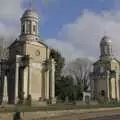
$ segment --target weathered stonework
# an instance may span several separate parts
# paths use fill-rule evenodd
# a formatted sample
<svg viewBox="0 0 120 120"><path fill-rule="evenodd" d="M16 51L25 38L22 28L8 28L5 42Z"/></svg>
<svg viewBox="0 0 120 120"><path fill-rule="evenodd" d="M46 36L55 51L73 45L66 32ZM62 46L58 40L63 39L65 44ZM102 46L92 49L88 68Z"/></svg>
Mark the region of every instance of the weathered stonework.
<svg viewBox="0 0 120 120"><path fill-rule="evenodd" d="M47 101L53 99L55 99L55 68L55 64L54 59L50 59L49 57L50 53L50 49L47 45L40 41L40 39L38 35L38 27L39 17L33 10L29 9L27 10L26 10L21 18L21 31L19 39L14 41L9 47L9 54L8 58L5 63L8 67L9 68L5 69L4 70L2 66L3 62L1 62L1 71L2 73L1 78L3 77L2 81L4 81L4 76L6 75L7 76L8 94L8 103L11 104L17 104L20 99L25 100L29 97L31 96L33 102ZM3 99L3 95L1 94L1 104ZM0 93L4 93L3 92L3 89L1 86L1 90ZM47 64L46 66L47 61L50 61L48 66ZM2 86L2 82L1 85Z"/></svg>
<svg viewBox="0 0 120 120"><path fill-rule="evenodd" d="M111 100L120 101L120 77L119 79L120 73L120 61L113 56L112 49L111 40L107 37L103 37L100 43L100 50L101 52L100 59L92 65L94 65L93 73L91 73L91 85L93 98L98 100L99 101L106 102L110 102Z"/></svg>

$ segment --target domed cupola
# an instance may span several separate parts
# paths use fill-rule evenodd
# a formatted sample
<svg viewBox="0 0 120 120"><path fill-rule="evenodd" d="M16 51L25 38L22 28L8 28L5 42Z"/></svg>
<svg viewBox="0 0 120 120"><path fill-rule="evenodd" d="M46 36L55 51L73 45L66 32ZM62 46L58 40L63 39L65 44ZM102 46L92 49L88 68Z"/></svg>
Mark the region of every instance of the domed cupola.
<svg viewBox="0 0 120 120"><path fill-rule="evenodd" d="M105 36L101 39L100 44L101 45L111 45L112 41L111 40L108 36Z"/></svg>
<svg viewBox="0 0 120 120"><path fill-rule="evenodd" d="M21 18L21 32L20 39L23 40L31 40L29 41L38 40L39 39L38 34L38 29L39 17L37 13L31 9L27 9L23 14Z"/></svg>
<svg viewBox="0 0 120 120"><path fill-rule="evenodd" d="M39 17L37 13L30 8L31 9L27 9L24 13L23 12L22 19L25 18L32 17L33 19L33 17L37 19L39 19Z"/></svg>
<svg viewBox="0 0 120 120"><path fill-rule="evenodd" d="M112 57L113 56L112 53L112 42L110 38L106 36L105 36L101 39L100 44L100 54L101 52L100 58L102 59L106 58L105 59L107 58L108 59Z"/></svg>

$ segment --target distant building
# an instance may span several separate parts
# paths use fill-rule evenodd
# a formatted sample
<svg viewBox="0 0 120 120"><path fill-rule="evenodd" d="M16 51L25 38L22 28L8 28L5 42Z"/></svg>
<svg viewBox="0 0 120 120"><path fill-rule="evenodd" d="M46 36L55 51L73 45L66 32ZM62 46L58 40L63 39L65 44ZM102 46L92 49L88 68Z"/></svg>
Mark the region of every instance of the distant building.
<svg viewBox="0 0 120 120"><path fill-rule="evenodd" d="M112 42L110 38L105 36L101 39L100 44L100 55L99 60L94 63L93 66L93 73L91 73L91 80L92 96L93 98L98 100L101 101L107 100L108 101L115 100L120 101L120 61L114 57L112 49Z"/></svg>
<svg viewBox="0 0 120 120"><path fill-rule="evenodd" d="M27 99L29 95L30 96L31 96L33 101L45 101L50 100L53 104L55 101L55 63L54 59L53 59L49 57L50 53L50 48L45 44L41 41L38 35L39 31L38 30L39 16L31 9L27 9L24 13L21 18L21 32L18 40L15 40L9 47L9 55L7 59L2 59L1 62L1 70L0 91L0 101L2 105L4 99L4 95L8 94L8 104L13 104L17 103L19 99ZM9 91L7 93L3 93L6 92L3 90L5 90ZM3 87L7 86L7 88L6 89ZM7 82L5 82L5 79L7 79ZM4 81L6 84L8 85L4 85Z"/></svg>

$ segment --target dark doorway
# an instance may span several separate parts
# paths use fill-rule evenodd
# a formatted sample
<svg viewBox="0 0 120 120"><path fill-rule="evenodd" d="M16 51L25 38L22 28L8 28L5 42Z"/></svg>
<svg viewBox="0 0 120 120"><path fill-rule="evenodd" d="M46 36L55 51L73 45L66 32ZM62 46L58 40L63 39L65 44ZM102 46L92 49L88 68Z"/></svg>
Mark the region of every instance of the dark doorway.
<svg viewBox="0 0 120 120"><path fill-rule="evenodd" d="M101 96L105 96L105 91L103 90L101 90Z"/></svg>

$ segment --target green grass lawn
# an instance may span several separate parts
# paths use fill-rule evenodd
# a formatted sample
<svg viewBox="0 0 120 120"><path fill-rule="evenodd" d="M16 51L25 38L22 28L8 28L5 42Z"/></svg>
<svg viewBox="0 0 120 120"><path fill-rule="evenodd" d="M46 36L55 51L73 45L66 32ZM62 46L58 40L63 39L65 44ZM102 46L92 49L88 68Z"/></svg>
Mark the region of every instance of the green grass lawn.
<svg viewBox="0 0 120 120"><path fill-rule="evenodd" d="M69 105L61 104L57 104L55 105L41 106L33 106L29 107L31 106L21 105L22 106L18 105L20 106L16 105L18 106L13 105L15 106L9 106L9 105L5 107L1 107L0 110L0 112L14 112L18 110L23 112L27 112L42 111L52 111L63 110L78 109L86 109L97 108L101 108L116 107L120 107L120 105L116 104L108 104L104 105L106 104L102 105L98 104L100 105Z"/></svg>

